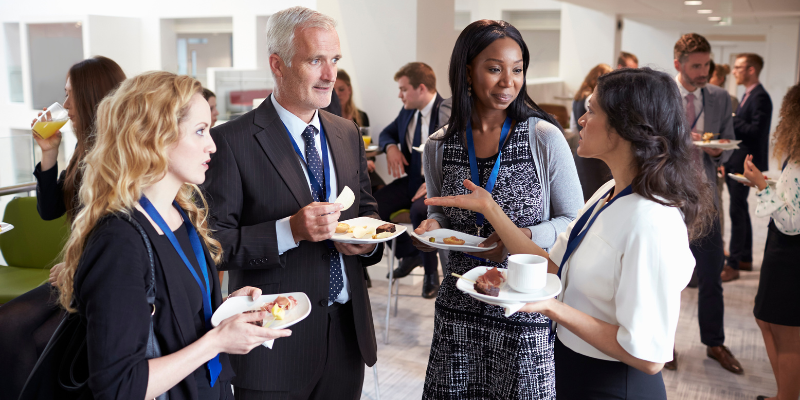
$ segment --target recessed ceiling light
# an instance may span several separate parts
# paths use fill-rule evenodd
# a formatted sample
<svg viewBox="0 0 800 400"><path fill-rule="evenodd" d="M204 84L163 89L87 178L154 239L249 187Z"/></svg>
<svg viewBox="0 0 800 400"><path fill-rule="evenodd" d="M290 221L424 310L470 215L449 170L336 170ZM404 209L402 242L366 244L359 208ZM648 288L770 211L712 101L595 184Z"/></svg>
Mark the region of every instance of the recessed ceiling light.
<svg viewBox="0 0 800 400"><path fill-rule="evenodd" d="M684 4L690 6L697 6L702 5L702 1L692 0L688 0L684 1Z"/></svg>
<svg viewBox="0 0 800 400"><path fill-rule="evenodd" d="M711 14L713 11L709 9L701 9L696 11L698 12L696 13L701 14Z"/></svg>
<svg viewBox="0 0 800 400"><path fill-rule="evenodd" d="M708 21L717 22L722 20L722 17L713 16L709 16L711 17L708 17Z"/></svg>

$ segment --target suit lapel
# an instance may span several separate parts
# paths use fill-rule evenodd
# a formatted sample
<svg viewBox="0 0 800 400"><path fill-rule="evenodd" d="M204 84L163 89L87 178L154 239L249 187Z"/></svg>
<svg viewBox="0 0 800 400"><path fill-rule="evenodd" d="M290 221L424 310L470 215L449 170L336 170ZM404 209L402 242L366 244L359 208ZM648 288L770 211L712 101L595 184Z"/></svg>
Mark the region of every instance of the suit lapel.
<svg viewBox="0 0 800 400"><path fill-rule="evenodd" d="M437 92L435 101L432 108L431 113L428 136L429 136L436 132L440 125L438 120L439 116L439 107L444 100Z"/></svg>
<svg viewBox="0 0 800 400"><path fill-rule="evenodd" d="M341 131L335 128L334 124L330 122L331 115L325 113L319 112L319 116L320 122L324 130L329 148L333 159L334 171L336 175L337 187L337 194L340 194L347 183L345 181L345 175L341 172L349 170L344 164L348 162L347 151L346 145ZM340 160L338 156L342 157Z"/></svg>
<svg viewBox="0 0 800 400"><path fill-rule="evenodd" d="M255 134L256 139L274 167L298 203L302 207L313 201L307 181L299 163L288 133L275 110L270 97L263 102L258 108L253 122L264 129Z"/></svg>
<svg viewBox="0 0 800 400"><path fill-rule="evenodd" d="M715 119L718 114L716 99L712 96L711 91L702 88L704 103L704 132L720 133L720 130L718 126L718 121Z"/></svg>

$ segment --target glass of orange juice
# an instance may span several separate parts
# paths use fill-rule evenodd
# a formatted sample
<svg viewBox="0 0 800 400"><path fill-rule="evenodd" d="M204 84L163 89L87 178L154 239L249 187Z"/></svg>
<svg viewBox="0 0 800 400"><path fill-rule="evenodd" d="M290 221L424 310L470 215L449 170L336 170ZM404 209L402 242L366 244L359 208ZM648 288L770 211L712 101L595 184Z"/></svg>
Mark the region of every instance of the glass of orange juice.
<svg viewBox="0 0 800 400"><path fill-rule="evenodd" d="M34 135L42 139L47 139L64 126L69 119L67 111L60 103L55 102L44 111L36 120L32 129Z"/></svg>
<svg viewBox="0 0 800 400"><path fill-rule="evenodd" d="M359 130L362 136L363 142L364 140L365 147L369 146L371 142L371 137L369 133L369 127L359 127Z"/></svg>

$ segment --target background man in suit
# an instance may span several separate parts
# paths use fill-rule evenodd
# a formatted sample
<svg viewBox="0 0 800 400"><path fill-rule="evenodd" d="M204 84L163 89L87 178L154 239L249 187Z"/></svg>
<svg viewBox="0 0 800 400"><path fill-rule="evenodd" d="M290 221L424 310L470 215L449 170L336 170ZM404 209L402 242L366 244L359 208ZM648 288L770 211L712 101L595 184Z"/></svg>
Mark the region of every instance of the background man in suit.
<svg viewBox="0 0 800 400"><path fill-rule="evenodd" d="M217 146L204 186L209 196L213 225L224 252L225 262L222 268L230 271L230 291L245 285L260 287L264 293L306 292L312 303L310 315L294 328L290 338L276 342L272 350L260 346L245 356L230 357L237 375L234 382L236 399L328 399L334 392L339 399L359 399L364 376L364 364L373 365L376 361L376 343L368 294L365 286L364 267L380 260L383 246L334 243L328 241L339 221L361 216L377 216L377 206L372 196L362 139L354 123L320 110L329 104L340 57L340 47L334 19L304 7L293 7L272 15L266 26L270 67L276 83L274 93L256 109L211 131ZM344 212L339 204L331 204L346 185L354 190L356 198L354 205Z"/></svg>
<svg viewBox="0 0 800 400"><path fill-rule="evenodd" d="M403 107L396 119L383 130L379 137L379 145L386 153L389 172L397 179L377 192L375 196L378 203L381 219L388 221L391 214L398 210L411 209L411 221L415 228L427 217L427 207L424 203L426 188L422 171L422 153L412 149L422 147L430 135L448 121L441 121L440 110L441 105L444 100L436 91L436 77L431 67L421 62L410 62L403 67L393 76L399 87L399 97L403 103ZM415 248L406 233L397 238L395 255L402 260L392 275L396 278L407 276L414 268L422 264L425 269L422 297L435 299L439 286L437 252L422 253Z"/></svg>
<svg viewBox="0 0 800 400"><path fill-rule="evenodd" d="M742 173L745 157L749 154L753 154L753 162L762 172L769 169L768 153L772 108L771 98L759 81L759 75L763 67L763 60L760 56L750 53L738 54L732 71L738 85L744 85L746 89L733 119L734 128L736 139L743 141L725 166L728 173ZM723 272L723 282L739 278L739 270L752 271L752 229L747 199L750 188L745 185L739 184L726 177L730 200L729 210L731 221L730 255L728 259L728 263Z"/></svg>
<svg viewBox="0 0 800 400"><path fill-rule="evenodd" d="M721 139L733 139L730 96L721 88L707 84L709 76L711 46L705 38L695 33L690 33L681 37L674 46L674 65L678 73L676 79L686 112L687 126L691 129L693 140L702 140L702 134L708 132L718 134ZM737 374L743 373L743 368L724 344L725 337L723 321L724 313L723 291L720 276L724 263L722 240L718 217L716 217L710 234L690 246L696 261L696 270L699 285L698 308L698 316L702 343L707 346L707 355L716 360L726 369ZM696 166L699 170L698 179L703 179L715 188L717 167L730 156L731 151L724 151L720 149L696 148L694 152ZM677 369L677 362L675 358L664 367L670 369ZM719 208L719 202L716 196L717 190L712 190L715 194L715 203Z"/></svg>

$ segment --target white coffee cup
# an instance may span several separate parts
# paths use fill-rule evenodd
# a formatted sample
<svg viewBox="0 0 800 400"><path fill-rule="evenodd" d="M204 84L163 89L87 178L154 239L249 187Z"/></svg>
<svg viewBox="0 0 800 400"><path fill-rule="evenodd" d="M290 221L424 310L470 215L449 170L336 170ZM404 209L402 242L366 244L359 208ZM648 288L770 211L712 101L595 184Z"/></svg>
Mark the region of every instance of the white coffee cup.
<svg viewBox="0 0 800 400"><path fill-rule="evenodd" d="M548 264L547 259L540 256L525 254L510 255L508 261L508 283L510 287L516 291L524 293L532 293L545 287L547 279L547 270Z"/></svg>

